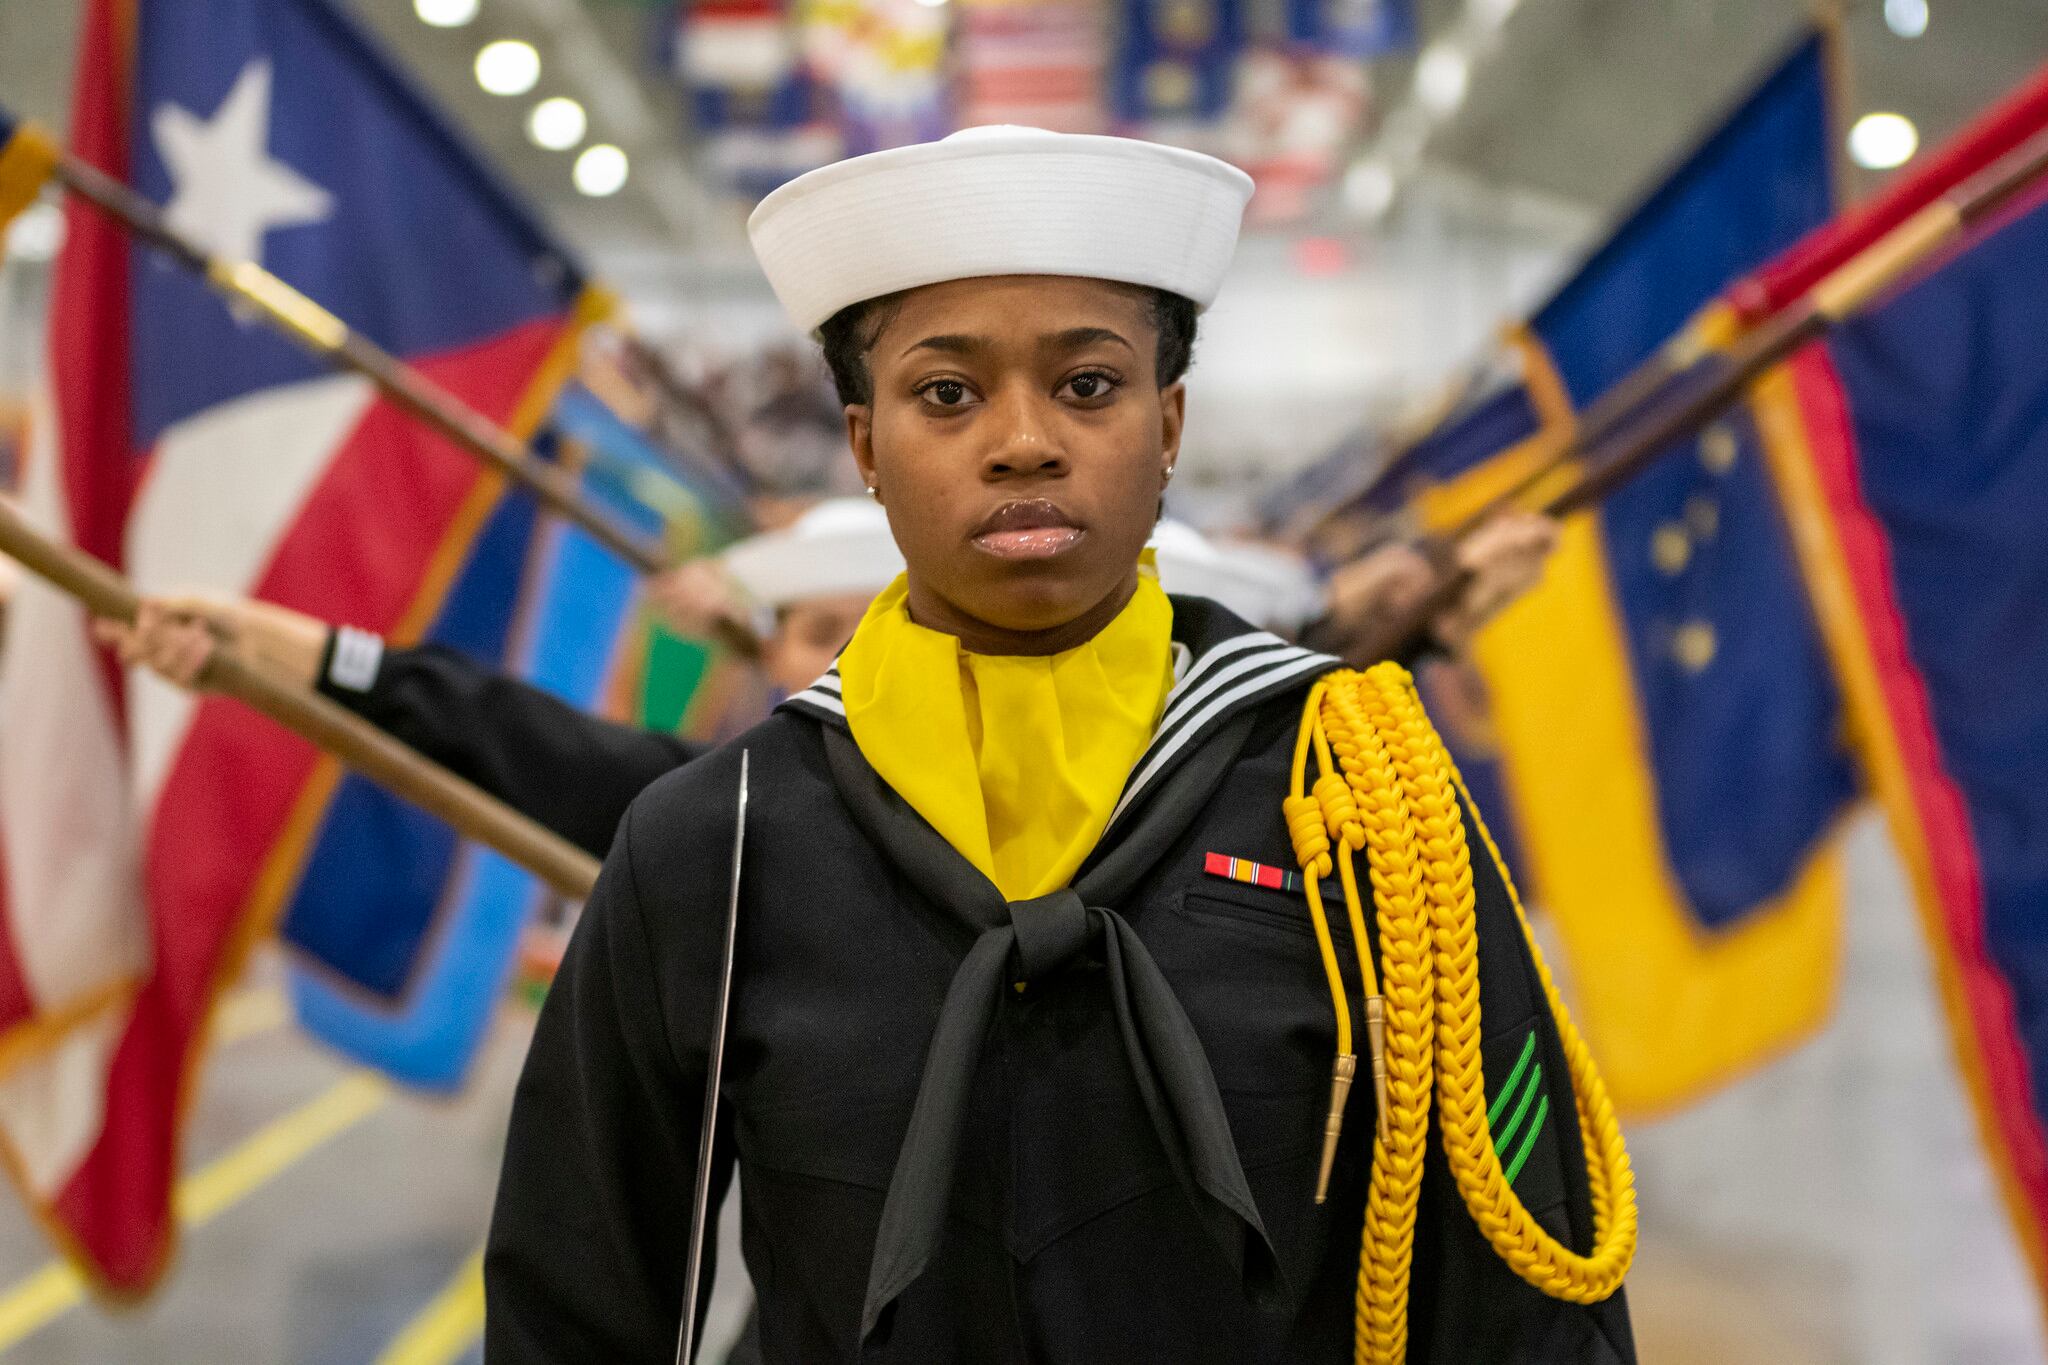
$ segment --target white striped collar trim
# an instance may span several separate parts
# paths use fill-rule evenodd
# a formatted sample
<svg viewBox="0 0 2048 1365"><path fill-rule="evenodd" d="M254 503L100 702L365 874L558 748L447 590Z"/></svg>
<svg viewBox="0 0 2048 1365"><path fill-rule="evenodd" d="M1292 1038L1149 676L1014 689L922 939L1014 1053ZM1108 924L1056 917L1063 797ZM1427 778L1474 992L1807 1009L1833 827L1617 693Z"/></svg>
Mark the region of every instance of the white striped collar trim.
<svg viewBox="0 0 2048 1365"><path fill-rule="evenodd" d="M1309 652L1262 631L1230 640L1212 650L1196 663L1169 693L1156 732L1162 735L1178 724L1227 680L1280 661L1282 657L1301 657Z"/></svg>
<svg viewBox="0 0 2048 1365"><path fill-rule="evenodd" d="M785 698L778 706L791 706L801 710L807 710L844 724L846 715L836 657L832 666L808 687Z"/></svg>
<svg viewBox="0 0 2048 1365"><path fill-rule="evenodd" d="M1268 652L1215 675L1208 685L1189 693L1178 707L1172 703L1109 819L1111 829L1127 809L1201 739L1243 708L1305 677L1342 666L1339 659L1284 644L1281 650Z"/></svg>
<svg viewBox="0 0 2048 1365"><path fill-rule="evenodd" d="M813 708L826 712L843 720L846 714L844 703L839 694L815 685L785 699L782 704L805 708Z"/></svg>

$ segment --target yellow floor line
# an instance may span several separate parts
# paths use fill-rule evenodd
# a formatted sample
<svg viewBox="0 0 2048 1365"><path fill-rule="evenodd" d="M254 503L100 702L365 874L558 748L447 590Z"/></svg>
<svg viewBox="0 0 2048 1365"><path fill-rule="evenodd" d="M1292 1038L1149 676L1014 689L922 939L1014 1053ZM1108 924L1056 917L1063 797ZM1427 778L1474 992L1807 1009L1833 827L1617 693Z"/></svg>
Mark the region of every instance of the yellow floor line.
<svg viewBox="0 0 2048 1365"><path fill-rule="evenodd" d="M79 1303L84 1295L83 1283L74 1269L64 1262L52 1262L0 1297L0 1351L6 1350Z"/></svg>
<svg viewBox="0 0 2048 1365"><path fill-rule="evenodd" d="M349 1073L317 1098L273 1122L221 1158L178 1182L175 1204L180 1221L189 1228L202 1226L310 1153L375 1112L391 1095L389 1083L374 1073L360 1070Z"/></svg>
<svg viewBox="0 0 2048 1365"><path fill-rule="evenodd" d="M308 1103L279 1118L221 1157L180 1181L173 1197L180 1224L188 1229L203 1226L323 1144L370 1116L390 1098L390 1085L380 1077L367 1071L353 1071ZM5 1351L83 1301L85 1288L75 1269L55 1261L0 1295L0 1353Z"/></svg>
<svg viewBox="0 0 2048 1365"><path fill-rule="evenodd" d="M375 1365L448 1365L466 1353L480 1338L484 1324L484 1298L482 1276L482 1252L480 1248L465 1261L450 1282L411 1320L376 1359Z"/></svg>

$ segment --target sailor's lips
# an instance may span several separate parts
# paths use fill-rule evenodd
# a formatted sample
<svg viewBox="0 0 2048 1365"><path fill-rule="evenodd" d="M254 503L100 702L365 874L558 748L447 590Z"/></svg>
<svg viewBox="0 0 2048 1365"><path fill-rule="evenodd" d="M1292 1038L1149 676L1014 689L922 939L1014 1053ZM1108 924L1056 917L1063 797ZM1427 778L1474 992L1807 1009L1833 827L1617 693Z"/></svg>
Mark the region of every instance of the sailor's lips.
<svg viewBox="0 0 2048 1365"><path fill-rule="evenodd" d="M1053 558L1070 550L1085 537L1086 531L1052 501L1043 498L1019 500L1004 504L984 519L971 536L972 544L994 557L1011 560L1041 560Z"/></svg>

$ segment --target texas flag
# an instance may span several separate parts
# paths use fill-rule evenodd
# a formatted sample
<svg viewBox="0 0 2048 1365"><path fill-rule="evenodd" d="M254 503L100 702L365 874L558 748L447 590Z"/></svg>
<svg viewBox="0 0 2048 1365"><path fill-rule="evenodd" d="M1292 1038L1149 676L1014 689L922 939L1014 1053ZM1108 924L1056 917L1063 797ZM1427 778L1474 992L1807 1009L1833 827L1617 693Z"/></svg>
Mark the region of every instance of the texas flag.
<svg viewBox="0 0 2048 1365"><path fill-rule="evenodd" d="M0 1158L55 1236L103 1290L137 1294L161 1274L174 1240L168 1193L178 1164L178 1120L193 1090L209 1008L291 897L340 773L306 744L230 701L192 697L119 669L89 641L88 624L65 598L26 584L12 608L0 690ZM537 422L569 368L585 295L577 270L347 19L325 0L90 0L71 130L77 153L164 206L173 225L219 255L257 261L517 435ZM491 533L532 513L463 452L386 404L365 379L329 372L286 340L234 313L201 283L74 202L51 305L47 401L23 495L41 526L127 572L144 591L199 589L259 597L405 640L432 626L475 554L519 539Z"/></svg>

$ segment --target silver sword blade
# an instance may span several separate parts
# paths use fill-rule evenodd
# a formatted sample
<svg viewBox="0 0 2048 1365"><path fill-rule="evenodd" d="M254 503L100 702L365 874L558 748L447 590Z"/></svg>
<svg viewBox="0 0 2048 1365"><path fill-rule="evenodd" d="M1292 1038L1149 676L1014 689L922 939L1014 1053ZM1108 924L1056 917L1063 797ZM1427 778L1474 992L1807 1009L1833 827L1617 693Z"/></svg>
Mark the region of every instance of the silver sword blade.
<svg viewBox="0 0 2048 1365"><path fill-rule="evenodd" d="M678 1365L689 1365L694 1355L697 1312L705 1242L712 1233L708 1217L713 1148L733 976L748 795L749 754L742 750L727 916L723 934L721 974L708 1063L708 1076L699 1146L676 1361Z"/></svg>

